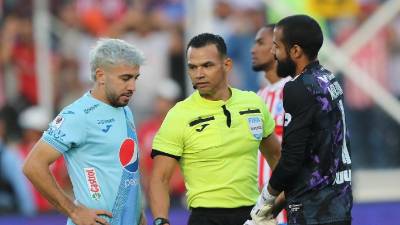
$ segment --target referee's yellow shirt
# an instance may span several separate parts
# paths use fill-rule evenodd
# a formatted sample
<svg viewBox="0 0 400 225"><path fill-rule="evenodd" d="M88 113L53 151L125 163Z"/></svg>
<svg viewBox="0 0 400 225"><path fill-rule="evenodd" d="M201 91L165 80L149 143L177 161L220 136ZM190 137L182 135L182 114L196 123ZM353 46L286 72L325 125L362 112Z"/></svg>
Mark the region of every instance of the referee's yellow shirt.
<svg viewBox="0 0 400 225"><path fill-rule="evenodd" d="M253 205L258 197L257 180L257 152L261 139L271 134L274 130L274 122L261 98L254 93L231 88L232 96L226 101L212 101L202 98L197 91L183 101L176 104L169 112L153 141L153 149L180 157L180 164L185 180L189 207L230 208ZM230 128L227 123L229 115L223 109L224 104L231 117Z"/></svg>

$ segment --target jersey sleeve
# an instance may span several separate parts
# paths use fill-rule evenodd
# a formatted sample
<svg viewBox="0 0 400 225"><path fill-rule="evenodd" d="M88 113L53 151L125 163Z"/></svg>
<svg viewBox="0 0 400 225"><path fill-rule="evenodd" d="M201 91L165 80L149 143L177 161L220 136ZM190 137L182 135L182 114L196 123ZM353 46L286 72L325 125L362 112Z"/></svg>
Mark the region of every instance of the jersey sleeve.
<svg viewBox="0 0 400 225"><path fill-rule="evenodd" d="M170 110L170 111L165 118L160 128L154 138L153 141L152 149L161 152L168 154L166 155L171 155L181 157L183 150L183 134L185 127L182 127L186 124L182 122L182 118L177 114L176 110Z"/></svg>
<svg viewBox="0 0 400 225"><path fill-rule="evenodd" d="M267 137L274 132L275 126L275 122L268 109L266 105L261 98L262 97L257 96L260 100L260 106L264 121L263 130L263 136L264 138Z"/></svg>
<svg viewBox="0 0 400 225"><path fill-rule="evenodd" d="M85 139L87 134L86 129L86 124L84 116L79 114L71 110L63 110L49 125L48 129L42 134L42 139L48 143L61 153L65 153L72 148L79 146L83 143Z"/></svg>
<svg viewBox="0 0 400 225"><path fill-rule="evenodd" d="M311 94L306 89L301 81L293 81L286 84L284 88L284 98L283 102L285 111L285 130L282 145L281 159L275 169L269 182L272 188L278 191L286 190L289 187L291 187L291 182L295 181L296 175L300 170L306 157L306 145L312 133L312 122L315 114L319 108L317 103Z"/></svg>

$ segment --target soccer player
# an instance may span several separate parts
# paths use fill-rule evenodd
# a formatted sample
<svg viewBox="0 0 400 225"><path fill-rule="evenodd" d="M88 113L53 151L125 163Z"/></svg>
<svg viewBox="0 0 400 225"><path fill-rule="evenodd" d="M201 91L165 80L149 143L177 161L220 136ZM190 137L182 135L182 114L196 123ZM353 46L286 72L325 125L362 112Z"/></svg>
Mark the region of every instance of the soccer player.
<svg viewBox="0 0 400 225"><path fill-rule="evenodd" d="M269 24L259 29L256 35L253 47L251 51L252 57L252 67L254 71L263 71L268 84L264 88L259 90L257 94L263 99L269 110L275 122L275 133L280 142L282 140L284 119L283 100L283 88L285 83L290 80L290 77L282 78L277 75L275 58L271 51L273 45L272 38L275 24ZM258 154L258 181L259 189L262 189L268 182L272 171L268 165L267 161L262 154ZM282 211L276 218L279 225L286 224L286 211Z"/></svg>
<svg viewBox="0 0 400 225"><path fill-rule="evenodd" d="M61 212L69 216L67 224L85 225L92 224L130 225L145 224L145 220L142 208L138 162L138 145L132 113L126 105L127 105L135 90L135 85L143 60L143 54L133 46L121 40L115 39L100 39L90 53L91 77L95 83L92 89L70 105L63 109L60 113L49 125L48 129L33 148L24 165L24 172L38 190ZM69 174L73 185L75 200L63 193L48 170L49 166L62 155L65 157Z"/></svg>
<svg viewBox="0 0 400 225"><path fill-rule="evenodd" d="M352 192L351 183L351 161L347 128L343 106L343 94L342 89L334 75L320 64L317 58L319 50L323 42L323 35L320 27L316 21L307 15L293 15L285 18L278 22L274 30L273 39L274 45L272 51L278 63L277 68L278 75L282 77L291 76L293 79L285 84L283 92L283 103L285 111L284 134L282 144L282 155L272 174L269 184L265 186L259 199L252 211L253 214L262 214L266 217L270 216L270 212L274 205L275 196L284 191L287 203L286 207L288 218L288 224L307 224L346 225L351 224Z"/></svg>
<svg viewBox="0 0 400 225"><path fill-rule="evenodd" d="M257 183L257 153L259 148L274 167L280 155L280 145L274 134L274 122L261 98L252 92L242 91L229 86L227 77L232 68L232 60L226 56L227 49L224 40L218 35L203 33L192 38L188 44L186 52L187 58L188 72L193 85L197 90L190 96L177 104L170 110L165 119L153 142L152 156L154 157L154 166L150 184L150 207L155 218L154 225L169 224L168 217L169 203L168 184L175 166L179 164L184 175L187 192L188 203L191 213L189 220L189 225L242 225L249 217L250 211L257 199L258 194Z"/></svg>

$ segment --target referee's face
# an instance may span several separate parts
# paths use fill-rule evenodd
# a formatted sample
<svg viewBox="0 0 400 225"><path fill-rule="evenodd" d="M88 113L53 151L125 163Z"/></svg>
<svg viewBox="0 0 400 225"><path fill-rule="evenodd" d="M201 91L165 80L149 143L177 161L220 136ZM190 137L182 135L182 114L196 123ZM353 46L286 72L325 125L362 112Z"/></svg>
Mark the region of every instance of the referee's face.
<svg viewBox="0 0 400 225"><path fill-rule="evenodd" d="M188 64L188 72L192 82L194 88L196 88L202 97L212 100L221 100L217 97L220 96L222 92L228 90L227 75L232 67L232 63L231 59L223 56L218 52L217 48L214 44L210 44L203 47L197 48L189 47L187 52Z"/></svg>

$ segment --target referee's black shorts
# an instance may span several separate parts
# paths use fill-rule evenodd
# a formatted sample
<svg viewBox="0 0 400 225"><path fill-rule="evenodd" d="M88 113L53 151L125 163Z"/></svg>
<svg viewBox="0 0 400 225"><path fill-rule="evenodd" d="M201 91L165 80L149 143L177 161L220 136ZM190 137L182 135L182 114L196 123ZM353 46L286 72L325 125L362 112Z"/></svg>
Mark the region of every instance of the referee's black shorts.
<svg viewBox="0 0 400 225"><path fill-rule="evenodd" d="M245 207L231 208L191 208L191 213L189 218L188 225L243 225L246 220L251 219L250 212L253 206L243 206Z"/></svg>

